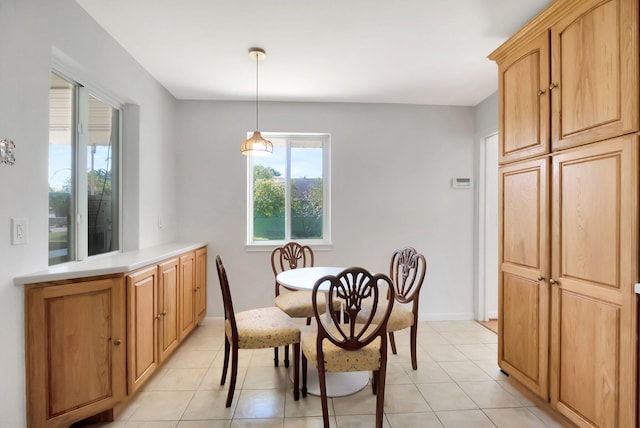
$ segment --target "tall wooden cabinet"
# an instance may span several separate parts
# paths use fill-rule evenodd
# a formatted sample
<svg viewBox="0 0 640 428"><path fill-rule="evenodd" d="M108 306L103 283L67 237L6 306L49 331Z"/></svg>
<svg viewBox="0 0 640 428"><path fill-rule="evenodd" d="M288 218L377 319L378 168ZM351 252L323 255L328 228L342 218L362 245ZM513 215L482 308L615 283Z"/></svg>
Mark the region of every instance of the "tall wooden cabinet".
<svg viewBox="0 0 640 428"><path fill-rule="evenodd" d="M635 427L638 421L637 364L638 341L637 302L632 286L640 279L638 258L639 220L638 196L639 98L638 0L557 0L490 55L499 68L500 176L499 367L580 427Z"/></svg>

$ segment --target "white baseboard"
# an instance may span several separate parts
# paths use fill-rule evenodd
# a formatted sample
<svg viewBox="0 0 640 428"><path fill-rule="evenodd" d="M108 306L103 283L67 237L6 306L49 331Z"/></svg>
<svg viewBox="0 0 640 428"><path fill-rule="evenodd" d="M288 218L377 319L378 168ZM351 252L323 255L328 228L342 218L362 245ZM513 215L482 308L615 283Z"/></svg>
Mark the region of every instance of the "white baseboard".
<svg viewBox="0 0 640 428"><path fill-rule="evenodd" d="M489 319L498 319L498 312L496 311L489 311L488 314Z"/></svg>
<svg viewBox="0 0 640 428"><path fill-rule="evenodd" d="M455 313L419 313L419 321L450 321L471 320L475 320L475 314L472 312L459 312ZM201 323L201 325L206 325L207 321L212 322L220 322L225 318L216 316L212 317L207 316Z"/></svg>
<svg viewBox="0 0 640 428"><path fill-rule="evenodd" d="M419 321L447 321L470 320L474 320L476 315L472 312L460 312L456 313L419 313Z"/></svg>

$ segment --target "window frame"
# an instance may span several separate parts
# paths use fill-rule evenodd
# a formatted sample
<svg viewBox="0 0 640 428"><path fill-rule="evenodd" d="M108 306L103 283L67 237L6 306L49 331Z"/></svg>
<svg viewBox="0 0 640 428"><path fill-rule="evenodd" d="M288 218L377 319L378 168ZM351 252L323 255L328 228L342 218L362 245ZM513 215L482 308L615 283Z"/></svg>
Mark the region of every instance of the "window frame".
<svg viewBox="0 0 640 428"><path fill-rule="evenodd" d="M271 132L262 132L263 137L268 140L275 139L286 139L285 170L284 174L285 178L285 240L253 241L253 194L254 190L253 183L253 168L254 164L252 156L247 156L247 215L246 242L245 247L247 251L270 251L277 247L293 240L304 245L309 245L319 250L332 248L331 229L331 178L330 155L331 137L330 133ZM316 139L322 142L322 150L323 214L322 225L323 235L322 239L307 239L291 238L291 223L290 219L291 201L290 189L291 185L291 145L297 141L307 141L311 138ZM248 138L253 132L247 132Z"/></svg>
<svg viewBox="0 0 640 428"><path fill-rule="evenodd" d="M123 187L122 183L123 171L123 137L124 103L120 101L94 85L88 84L54 58L54 65L49 72L67 81L73 88L72 100L71 163L71 224L67 227L70 235L69 250L69 260L59 263L51 264L48 256L48 266L52 267L121 252L123 247ZM118 144L117 153L111 152L112 188L117 191L117 214L113 222L117 227L117 247L109 251L89 256L89 252L88 179L88 169L87 154L90 149L89 140L89 98L93 98L118 111ZM80 197L81 194L87 194L87 198ZM117 160L117 166L113 161Z"/></svg>

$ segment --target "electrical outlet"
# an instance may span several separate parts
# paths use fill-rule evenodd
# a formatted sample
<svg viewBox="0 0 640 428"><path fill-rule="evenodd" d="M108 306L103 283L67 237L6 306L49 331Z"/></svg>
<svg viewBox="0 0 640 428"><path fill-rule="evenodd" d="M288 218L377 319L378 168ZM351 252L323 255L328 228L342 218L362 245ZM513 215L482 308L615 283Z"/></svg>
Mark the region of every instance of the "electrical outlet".
<svg viewBox="0 0 640 428"><path fill-rule="evenodd" d="M16 245L27 244L28 240L28 222L26 218L12 218L12 245Z"/></svg>

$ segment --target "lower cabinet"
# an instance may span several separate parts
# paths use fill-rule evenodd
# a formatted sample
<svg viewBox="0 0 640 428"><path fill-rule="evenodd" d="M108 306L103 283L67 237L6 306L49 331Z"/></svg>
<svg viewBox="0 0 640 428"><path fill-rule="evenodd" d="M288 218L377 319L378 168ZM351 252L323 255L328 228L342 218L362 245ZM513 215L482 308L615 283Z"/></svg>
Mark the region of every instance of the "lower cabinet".
<svg viewBox="0 0 640 428"><path fill-rule="evenodd" d="M500 167L500 248L498 361L501 368L520 383L534 392L575 425L587 427L634 427L637 423L637 346L638 341L637 302L633 287L638 278L639 188L639 136L630 135L563 151L550 156Z"/></svg>
<svg viewBox="0 0 640 428"><path fill-rule="evenodd" d="M25 285L25 327L27 419L28 427L65 427L87 418L104 421L112 420L115 408L121 408L171 354L206 313L206 247L127 273ZM189 310L192 315L185 317L184 310Z"/></svg>
<svg viewBox="0 0 640 428"><path fill-rule="evenodd" d="M27 415L28 426L41 427L64 426L111 409L126 397L126 325L124 284L121 277L81 281L59 285L35 284L27 285L25 290Z"/></svg>

